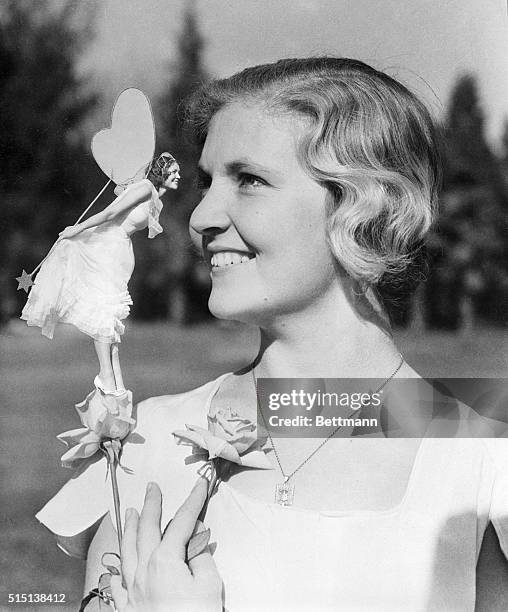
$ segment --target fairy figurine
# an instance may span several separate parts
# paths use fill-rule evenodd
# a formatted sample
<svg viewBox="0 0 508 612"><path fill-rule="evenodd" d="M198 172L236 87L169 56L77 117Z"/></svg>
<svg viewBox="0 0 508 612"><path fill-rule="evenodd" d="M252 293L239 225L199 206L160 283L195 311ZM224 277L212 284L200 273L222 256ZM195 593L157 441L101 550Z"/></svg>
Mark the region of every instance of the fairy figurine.
<svg viewBox="0 0 508 612"><path fill-rule="evenodd" d="M134 267L134 257L131 235L148 227L148 237L153 238L163 230L158 221L162 206L160 198L168 189L177 189L180 176L178 162L167 152L155 157L155 129L149 101L141 91L131 87L120 94L113 109L111 128L99 131L92 140L92 153L99 166L116 186L115 191L116 199L100 212L63 230L50 252L40 265L40 269L33 284L30 276L23 270L24 287L33 285L21 317L30 326L39 326L43 335L52 338L58 323L70 324L93 338L101 370L94 382L96 388L107 394L120 394L125 392L119 358L118 346L125 328L122 322L129 314L132 301L127 287Z"/></svg>

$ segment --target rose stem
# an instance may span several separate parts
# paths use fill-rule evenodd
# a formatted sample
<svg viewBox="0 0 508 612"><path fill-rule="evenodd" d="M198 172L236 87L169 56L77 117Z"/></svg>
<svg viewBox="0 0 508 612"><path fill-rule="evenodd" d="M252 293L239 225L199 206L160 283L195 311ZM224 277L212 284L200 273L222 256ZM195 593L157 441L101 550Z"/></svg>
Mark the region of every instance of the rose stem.
<svg viewBox="0 0 508 612"><path fill-rule="evenodd" d="M122 541L122 529L120 516L120 502L116 470L117 464L116 457L111 466L111 477L112 481L113 495L115 514L119 547L119 552L121 551Z"/></svg>
<svg viewBox="0 0 508 612"><path fill-rule="evenodd" d="M119 548L119 553L121 553L122 535L119 492L116 469L118 464L117 456L112 446L113 446L112 440L108 440L103 443L103 445L106 450L107 459L110 467L115 514L117 533Z"/></svg>
<svg viewBox="0 0 508 612"><path fill-rule="evenodd" d="M208 488L207 496L203 506L198 517L198 521L204 522L208 506L208 504L216 486L218 477L215 461L211 461L212 469L212 474Z"/></svg>

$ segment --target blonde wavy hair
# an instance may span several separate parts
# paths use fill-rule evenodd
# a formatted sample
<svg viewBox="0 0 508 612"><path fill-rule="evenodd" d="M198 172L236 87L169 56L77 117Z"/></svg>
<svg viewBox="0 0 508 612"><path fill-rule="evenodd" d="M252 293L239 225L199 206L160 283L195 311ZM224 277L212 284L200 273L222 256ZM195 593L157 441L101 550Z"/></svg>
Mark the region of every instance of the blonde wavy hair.
<svg viewBox="0 0 508 612"><path fill-rule="evenodd" d="M392 305L413 290L422 278L425 262L424 239L434 219L441 173L439 134L428 111L421 101L398 81L362 62L345 58L318 57L298 59L286 59L270 64L251 67L226 79L216 80L200 88L186 104L186 118L201 146L204 142L211 117L222 107L235 101L262 103L272 112L295 113L306 118L304 134L298 145L299 161L310 176L328 189L327 237L331 249L342 268L364 288L374 287L386 306Z"/></svg>

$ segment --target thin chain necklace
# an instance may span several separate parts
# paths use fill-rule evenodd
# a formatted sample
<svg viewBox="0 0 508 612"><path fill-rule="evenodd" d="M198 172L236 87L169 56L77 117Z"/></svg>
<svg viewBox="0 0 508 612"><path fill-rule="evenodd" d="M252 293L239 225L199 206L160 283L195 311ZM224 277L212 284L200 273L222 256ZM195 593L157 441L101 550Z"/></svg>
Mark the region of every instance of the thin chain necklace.
<svg viewBox="0 0 508 612"><path fill-rule="evenodd" d="M287 475L283 470L279 455L275 446L263 412L259 405L259 399L257 387L257 380L255 374L255 367L253 364L252 373L256 395L257 406L262 418L281 473L284 479L282 483L275 484L275 502L282 506L292 506L294 499L294 484L289 482L292 477L301 469L305 466L310 459L341 429L342 424L335 428L314 450L311 454L307 457L291 472ZM401 356L400 362L392 373L374 393L379 393L393 378L400 371L405 359Z"/></svg>

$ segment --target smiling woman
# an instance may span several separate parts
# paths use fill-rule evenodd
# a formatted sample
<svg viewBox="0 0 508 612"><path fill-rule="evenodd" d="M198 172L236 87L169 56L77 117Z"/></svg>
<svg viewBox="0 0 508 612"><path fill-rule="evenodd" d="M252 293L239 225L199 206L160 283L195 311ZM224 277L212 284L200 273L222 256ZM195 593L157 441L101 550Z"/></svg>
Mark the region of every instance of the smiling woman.
<svg viewBox="0 0 508 612"><path fill-rule="evenodd" d="M172 559L185 560L185 552L168 544L161 553L159 521L164 527L195 480L196 468L183 447L167 442L171 433L191 422L190 431L199 431L228 411L237 425L250 432L258 411L257 378L322 378L379 379L378 392L389 391L398 403L399 439L380 429L359 437L348 423L319 441L314 437L270 438L271 451L265 455L273 469L250 469L234 464L208 505L207 522L215 542L215 569L208 568L209 585L203 592L186 580L186 609L273 610L464 611L506 605L506 563L499 547L508 555L508 488L506 444L471 437L461 418L471 416L466 406L457 406L456 439L441 430L441 408L419 376L401 356L391 334L386 304L411 290L421 274L422 243L433 218L439 177L439 148L433 122L423 105L396 80L356 60L312 57L253 67L228 79L211 83L196 93L189 105L189 118L202 149L199 174L202 197L189 220L192 239L201 247L213 278L209 306L215 316L256 325L260 331L259 353L251 364L185 394L152 399L138 406L138 432L145 443L125 445L122 461L131 471L118 475L123 507L142 508L146 482L156 480L162 491L162 507L148 495L138 536L138 556L124 553L124 570L130 575L148 575L167 599L161 609L174 609L178 587L170 573L159 579L158 570ZM115 548L115 536L108 513L112 503L102 494L105 470L97 463L71 482L39 516L69 543L81 533L83 555L88 551L87 587L96 584L102 553ZM121 610L153 610L149 589L137 593L139 604ZM80 509L78 518L66 519L69 503ZM89 549L87 541L101 523ZM82 505L94 492L94 504Z"/></svg>
<svg viewBox="0 0 508 612"><path fill-rule="evenodd" d="M302 308L325 291L325 285L331 285L335 277L333 256L326 243L325 227L326 205L326 190L301 170L295 148L295 139L301 127L290 121L271 116L255 105L233 103L213 116L199 165L207 176L201 202L195 209L190 220L191 234L195 242L201 245L208 256L224 253L225 263L230 252L240 253L249 258L245 265L212 267L212 287L209 308L215 316L260 324L289 309ZM301 282L304 269L306 283Z"/></svg>
<svg viewBox="0 0 508 612"><path fill-rule="evenodd" d="M330 58L326 65L317 57L306 62L308 71L302 76L299 60L280 63L269 78L264 66L248 70L227 80L215 82L193 100L191 113L198 137L204 145L202 159L205 164L212 151L214 136L226 122L236 122L230 111L234 108L240 117L249 119L236 125L244 126L244 147L249 153L244 160L228 161L229 175L239 181L244 171L249 177L245 192L267 198L261 186L277 190L284 187L289 198L288 184L300 194L300 186L291 181L290 174L295 167L302 169L326 195L327 239L335 259L346 272L363 286L372 285L385 306L397 301L417 285L422 275L422 240L432 221L440 178L438 137L429 113L416 97L392 78L356 61ZM205 172L204 186L212 184ZM315 235L310 243L319 244L319 236ZM296 215L299 207L295 205L291 212ZM243 156L241 148L234 153ZM229 109L224 119L223 108Z"/></svg>

